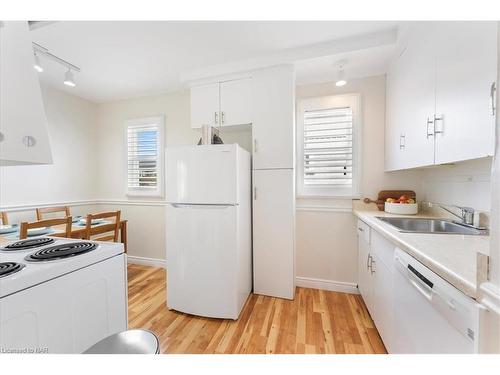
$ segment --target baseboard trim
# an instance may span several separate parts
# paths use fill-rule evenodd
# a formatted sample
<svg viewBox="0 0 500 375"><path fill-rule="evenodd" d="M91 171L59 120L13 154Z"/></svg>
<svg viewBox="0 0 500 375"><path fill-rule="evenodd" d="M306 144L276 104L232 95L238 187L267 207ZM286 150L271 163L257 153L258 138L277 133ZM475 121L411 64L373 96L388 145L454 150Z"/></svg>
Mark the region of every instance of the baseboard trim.
<svg viewBox="0 0 500 375"><path fill-rule="evenodd" d="M127 255L127 262L133 264L143 265L155 267L166 268L166 260L162 259L143 257Z"/></svg>
<svg viewBox="0 0 500 375"><path fill-rule="evenodd" d="M339 292L355 294L359 294L359 291L356 285L358 284L339 281L319 279L315 278L301 277L296 277L296 286L300 287L316 289Z"/></svg>

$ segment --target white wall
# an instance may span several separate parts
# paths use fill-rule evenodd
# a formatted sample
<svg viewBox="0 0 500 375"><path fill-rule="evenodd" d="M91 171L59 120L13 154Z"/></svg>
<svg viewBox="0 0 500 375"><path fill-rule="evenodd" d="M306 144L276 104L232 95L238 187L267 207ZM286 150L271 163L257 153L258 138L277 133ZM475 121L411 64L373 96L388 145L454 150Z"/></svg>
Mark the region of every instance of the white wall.
<svg viewBox="0 0 500 375"><path fill-rule="evenodd" d="M42 92L48 123L48 127L53 157L53 165L33 165L0 167L0 206L37 205L71 201L85 201L97 199L96 164L98 158L96 150L96 129L97 109L95 104L52 88L42 86ZM34 213L30 212L22 217L34 220Z"/></svg>
<svg viewBox="0 0 500 375"><path fill-rule="evenodd" d="M127 197L126 192L125 148L124 135L124 122L128 119L161 115L165 115L165 143L166 147L179 145L196 144L200 137L200 133L190 127L190 92L187 90L171 94L100 104L98 108L98 125L97 136L98 142L99 186L98 197L104 201L100 209L121 210L123 218L129 219L128 230L128 252L130 256L165 260L165 213L164 198L147 198ZM224 132L220 135L225 143L238 143L247 150L251 148L251 130Z"/></svg>
<svg viewBox="0 0 500 375"><path fill-rule="evenodd" d="M303 286L304 279L322 279L334 283L357 283L357 239L355 231L355 222L352 212L352 200L318 199L297 199L297 227L296 270ZM385 116L385 76L376 76L362 79L350 80L346 86L339 88L332 82L300 86L296 89L297 99L308 97L353 93L361 93L362 111L362 170L361 195L376 199L379 190L388 189L411 189L417 191L417 196L421 193L420 182L420 171L384 172L384 138Z"/></svg>

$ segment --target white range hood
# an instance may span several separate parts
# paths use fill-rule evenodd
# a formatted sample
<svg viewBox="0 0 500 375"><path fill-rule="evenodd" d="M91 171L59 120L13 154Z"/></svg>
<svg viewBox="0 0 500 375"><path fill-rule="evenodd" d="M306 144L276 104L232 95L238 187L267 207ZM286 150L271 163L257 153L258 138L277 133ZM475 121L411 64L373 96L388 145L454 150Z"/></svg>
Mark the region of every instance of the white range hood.
<svg viewBox="0 0 500 375"><path fill-rule="evenodd" d="M31 37L27 21L0 21L0 165L47 164L52 164L52 158L47 127L47 120L43 103L39 80L36 72L33 68L34 57Z"/></svg>

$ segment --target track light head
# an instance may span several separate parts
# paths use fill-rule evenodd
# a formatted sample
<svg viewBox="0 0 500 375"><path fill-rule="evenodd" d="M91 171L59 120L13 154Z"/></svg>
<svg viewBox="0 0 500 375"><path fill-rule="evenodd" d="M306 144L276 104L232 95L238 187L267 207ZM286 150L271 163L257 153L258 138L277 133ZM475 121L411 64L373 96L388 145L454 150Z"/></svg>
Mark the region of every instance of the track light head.
<svg viewBox="0 0 500 375"><path fill-rule="evenodd" d="M33 66L36 71L40 73L44 71L44 69L41 63L39 56L35 53L34 58L34 62Z"/></svg>
<svg viewBox="0 0 500 375"><path fill-rule="evenodd" d="M76 85L74 78L74 76L70 68L69 70L65 73L64 80L64 84L70 87L75 87Z"/></svg>

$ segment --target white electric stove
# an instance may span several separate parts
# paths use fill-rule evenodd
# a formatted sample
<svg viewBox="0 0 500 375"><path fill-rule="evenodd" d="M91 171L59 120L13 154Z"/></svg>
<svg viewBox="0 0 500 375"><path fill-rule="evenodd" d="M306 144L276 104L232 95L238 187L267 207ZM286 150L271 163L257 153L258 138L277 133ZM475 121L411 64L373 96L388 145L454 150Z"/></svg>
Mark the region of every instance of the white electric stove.
<svg viewBox="0 0 500 375"><path fill-rule="evenodd" d="M38 237L0 245L0 353L80 353L100 340L114 333L127 329L127 297L126 260L122 244L117 243L90 241L45 237Z"/></svg>

